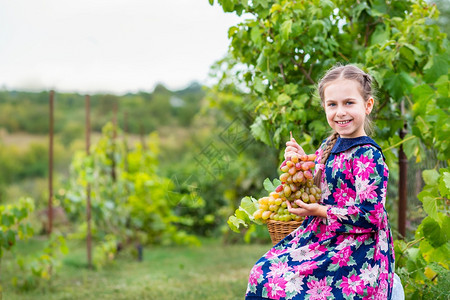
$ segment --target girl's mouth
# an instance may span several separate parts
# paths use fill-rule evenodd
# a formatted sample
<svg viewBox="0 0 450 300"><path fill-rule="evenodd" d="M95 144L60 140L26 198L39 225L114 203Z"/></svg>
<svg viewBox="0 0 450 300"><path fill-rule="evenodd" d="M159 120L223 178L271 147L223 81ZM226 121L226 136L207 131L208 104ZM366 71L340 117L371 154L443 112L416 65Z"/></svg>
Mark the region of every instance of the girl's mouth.
<svg viewBox="0 0 450 300"><path fill-rule="evenodd" d="M347 120L345 121L337 121L335 122L339 125L345 125L351 122L351 120Z"/></svg>

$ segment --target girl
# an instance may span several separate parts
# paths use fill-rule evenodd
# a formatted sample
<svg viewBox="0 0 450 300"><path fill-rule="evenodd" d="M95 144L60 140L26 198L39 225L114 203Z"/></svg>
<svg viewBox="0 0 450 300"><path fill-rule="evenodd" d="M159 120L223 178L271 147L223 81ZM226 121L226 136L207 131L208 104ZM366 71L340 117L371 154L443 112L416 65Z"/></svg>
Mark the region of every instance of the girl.
<svg viewBox="0 0 450 300"><path fill-rule="evenodd" d="M307 204L300 200L295 201L299 208L294 208L288 203L289 212L306 217L301 226L276 245L258 260L252 269L249 278L246 299L391 299L394 273L394 257L393 242L385 206L388 172L381 149L367 134L369 122L368 116L372 110L374 102L370 75L352 65L334 67L328 71L319 83L318 90L326 115L327 121L334 132L316 152L315 184L321 187L322 195L320 203ZM293 138L286 145L285 158L303 151Z"/></svg>

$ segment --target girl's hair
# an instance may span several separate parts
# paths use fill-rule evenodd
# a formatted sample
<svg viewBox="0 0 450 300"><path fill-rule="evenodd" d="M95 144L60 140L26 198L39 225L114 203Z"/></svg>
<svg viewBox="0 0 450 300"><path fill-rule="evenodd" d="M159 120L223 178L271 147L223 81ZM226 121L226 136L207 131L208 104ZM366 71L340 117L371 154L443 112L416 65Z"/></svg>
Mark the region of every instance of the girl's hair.
<svg viewBox="0 0 450 300"><path fill-rule="evenodd" d="M372 86L372 77L354 65L338 65L327 71L327 72L319 82L318 89L319 94L322 104L324 104L324 92L326 87L332 82L338 79L356 80L359 84L359 90L362 97L366 101L371 97L373 97L374 93ZM325 164L330 154L332 149L336 142L339 135L337 132L333 132L326 140L326 145L321 158L320 164ZM372 133L373 129L372 123L368 115L366 116L364 125L365 131L369 136ZM319 169L314 179L315 185L319 187L322 175L322 169Z"/></svg>

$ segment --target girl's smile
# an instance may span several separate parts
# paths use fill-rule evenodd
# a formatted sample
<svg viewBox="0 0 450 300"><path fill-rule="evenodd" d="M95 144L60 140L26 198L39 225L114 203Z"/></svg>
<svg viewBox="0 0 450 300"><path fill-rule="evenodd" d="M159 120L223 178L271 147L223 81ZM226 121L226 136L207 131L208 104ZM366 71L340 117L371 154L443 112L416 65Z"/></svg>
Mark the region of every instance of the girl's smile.
<svg viewBox="0 0 450 300"><path fill-rule="evenodd" d="M330 126L343 138L352 138L366 135L364 128L365 116L371 112L373 105L373 98L370 98L365 101L362 96L360 90L359 91L360 86L358 82L354 80L338 79L331 82L325 87L324 94L324 103L327 120Z"/></svg>

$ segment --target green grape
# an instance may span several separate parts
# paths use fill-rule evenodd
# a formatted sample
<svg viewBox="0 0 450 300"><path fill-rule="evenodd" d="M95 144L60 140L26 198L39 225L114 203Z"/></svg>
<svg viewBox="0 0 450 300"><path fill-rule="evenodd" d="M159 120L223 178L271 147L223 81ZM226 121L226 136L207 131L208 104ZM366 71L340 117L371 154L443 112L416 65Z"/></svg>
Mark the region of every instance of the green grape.
<svg viewBox="0 0 450 300"><path fill-rule="evenodd" d="M264 211L262 214L262 218L263 220L267 220L270 216L272 212L270 211Z"/></svg>
<svg viewBox="0 0 450 300"><path fill-rule="evenodd" d="M305 191L302 195L302 200L306 203L310 202L309 201L309 196Z"/></svg>
<svg viewBox="0 0 450 300"><path fill-rule="evenodd" d="M285 197L289 197L290 196L292 191L291 192L290 186L286 185L284 188L284 194L287 196Z"/></svg>
<svg viewBox="0 0 450 300"><path fill-rule="evenodd" d="M294 183L290 183L292 184L289 184L289 186L292 192L295 193L297 191L297 187Z"/></svg>
<svg viewBox="0 0 450 300"><path fill-rule="evenodd" d="M281 170L283 172L287 173L288 172L290 168L286 165L282 167Z"/></svg>
<svg viewBox="0 0 450 300"><path fill-rule="evenodd" d="M284 173L282 174L281 174L279 179L280 179L281 182L286 182L289 176L290 176L289 173Z"/></svg>
<svg viewBox="0 0 450 300"><path fill-rule="evenodd" d="M273 212L277 210L278 208L278 206L274 204L273 204L269 206L269 210Z"/></svg>

